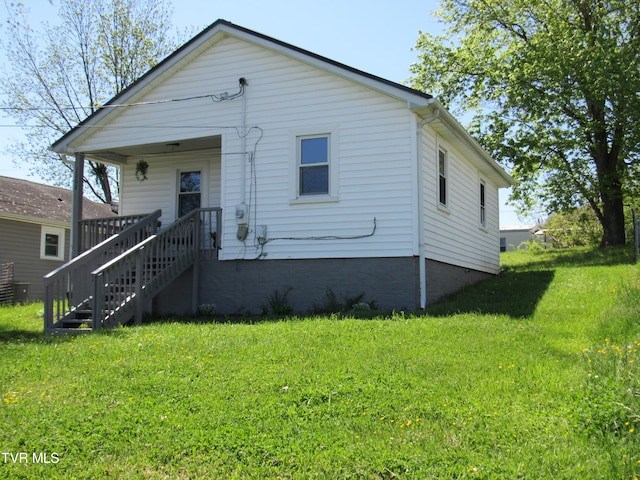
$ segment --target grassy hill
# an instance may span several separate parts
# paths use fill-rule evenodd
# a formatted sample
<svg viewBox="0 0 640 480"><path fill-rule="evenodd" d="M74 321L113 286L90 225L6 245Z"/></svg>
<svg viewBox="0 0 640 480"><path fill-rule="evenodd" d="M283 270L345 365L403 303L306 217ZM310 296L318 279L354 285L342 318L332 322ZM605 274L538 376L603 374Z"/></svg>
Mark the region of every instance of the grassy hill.
<svg viewBox="0 0 640 480"><path fill-rule="evenodd" d="M246 478L343 478L632 479L640 475L640 273L627 250L619 249L504 253L502 274L431 307L424 315L397 312L368 319L334 315L230 322L170 320L75 337L49 338L42 336L41 305L0 308L0 413L0 478L125 478L129 479Z"/></svg>

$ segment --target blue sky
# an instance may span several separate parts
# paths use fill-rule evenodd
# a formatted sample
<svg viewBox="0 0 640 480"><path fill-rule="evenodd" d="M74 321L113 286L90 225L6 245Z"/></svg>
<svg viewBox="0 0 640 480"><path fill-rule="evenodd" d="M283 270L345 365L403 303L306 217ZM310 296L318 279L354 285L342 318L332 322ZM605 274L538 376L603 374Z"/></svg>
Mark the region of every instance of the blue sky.
<svg viewBox="0 0 640 480"><path fill-rule="evenodd" d="M432 12L438 8L438 0L402 0L373 2L369 0L326 0L322 2L309 2L302 0L245 0L241 2L221 2L214 0L173 0L173 23L178 29L195 27L198 31L221 18L250 29L372 74L400 83L410 77L410 65L417 60L417 52L412 51L420 31L440 33L443 27L435 21ZM19 138L21 133L19 128L8 126L14 122L3 117L0 121L0 174L38 181L37 177L28 176L26 171L14 166L11 158L2 153L12 138ZM30 24L37 28L45 18L55 19L59 0L23 0L30 9ZM522 224L513 211L513 207L503 205L506 192L501 194L501 225L506 226ZM2 5L0 12L0 21L4 22L6 11Z"/></svg>

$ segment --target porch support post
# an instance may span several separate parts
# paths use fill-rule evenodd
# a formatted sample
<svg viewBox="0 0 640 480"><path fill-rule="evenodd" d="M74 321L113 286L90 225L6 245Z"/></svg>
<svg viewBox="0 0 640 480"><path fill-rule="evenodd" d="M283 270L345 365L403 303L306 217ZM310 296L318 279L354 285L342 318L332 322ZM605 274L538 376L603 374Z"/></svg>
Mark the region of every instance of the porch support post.
<svg viewBox="0 0 640 480"><path fill-rule="evenodd" d="M70 242L71 258L75 257L79 254L81 241L81 234L79 224L82 218L83 200L83 181L85 157L84 153L75 153L74 171L72 193L72 210L70 230L71 232Z"/></svg>

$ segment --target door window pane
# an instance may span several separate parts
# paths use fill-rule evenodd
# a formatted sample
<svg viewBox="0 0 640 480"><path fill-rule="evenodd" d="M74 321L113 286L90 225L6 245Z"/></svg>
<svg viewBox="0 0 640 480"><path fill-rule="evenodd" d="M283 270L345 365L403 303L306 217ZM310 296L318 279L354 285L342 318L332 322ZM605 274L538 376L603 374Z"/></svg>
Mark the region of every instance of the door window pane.
<svg viewBox="0 0 640 480"><path fill-rule="evenodd" d="M200 208L201 204L201 171L195 171L193 172L180 172L180 188L178 202L178 215L181 217L189 213L195 209Z"/></svg>

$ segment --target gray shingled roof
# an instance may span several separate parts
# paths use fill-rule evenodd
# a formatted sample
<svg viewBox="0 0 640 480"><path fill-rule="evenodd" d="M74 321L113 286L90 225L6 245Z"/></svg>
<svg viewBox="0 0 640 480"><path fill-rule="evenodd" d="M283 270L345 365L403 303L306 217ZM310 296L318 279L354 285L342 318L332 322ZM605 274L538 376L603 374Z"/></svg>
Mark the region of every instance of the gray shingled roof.
<svg viewBox="0 0 640 480"><path fill-rule="evenodd" d="M41 184L25 180L8 177L0 176L0 214L4 213L28 217L69 223L71 219L72 203L72 191L68 189ZM115 216L109 205L91 201L85 198L83 202L83 218L98 218Z"/></svg>

